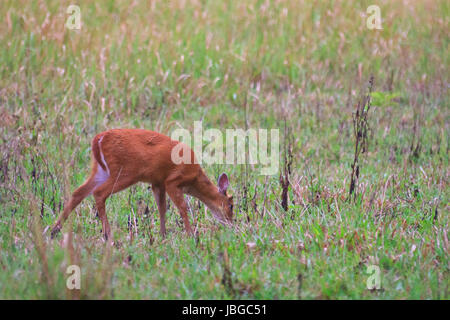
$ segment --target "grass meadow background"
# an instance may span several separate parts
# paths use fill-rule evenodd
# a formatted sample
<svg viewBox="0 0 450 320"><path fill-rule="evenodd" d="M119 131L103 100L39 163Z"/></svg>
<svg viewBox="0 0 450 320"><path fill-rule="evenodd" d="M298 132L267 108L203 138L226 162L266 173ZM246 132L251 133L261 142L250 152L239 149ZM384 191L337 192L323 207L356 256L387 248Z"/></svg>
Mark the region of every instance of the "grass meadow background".
<svg viewBox="0 0 450 320"><path fill-rule="evenodd" d="M1 0L0 11L0 299L422 299L449 299L449 80L449 12L449 1L254 1L49 1ZM90 168L90 143L95 134L111 128L145 128L168 134L181 127L193 130L194 121L202 120L205 128L279 128L283 144L280 153L280 173L284 173L284 142L290 142L292 162L289 178L287 212L282 206L280 175L261 176L257 165L222 165L202 166L214 182L221 172L228 172L235 201L236 226L231 229L218 225L200 202L190 198L190 219L198 234L188 238L177 210L170 204L167 221L168 237L161 239L156 204L148 185L139 184L108 199L106 211L114 234L115 246L104 244L92 196L81 202L56 240L42 230L55 222L71 192L87 178ZM354 198L348 196L355 146L352 116L372 74L374 78L367 151L360 156L360 170ZM373 3L380 6L383 30L368 30L366 8ZM66 289L66 268L73 263L81 267L81 290ZM68 5L77 4L81 10L81 31L65 28ZM368 269L372 264L380 268L381 289L367 289Z"/></svg>

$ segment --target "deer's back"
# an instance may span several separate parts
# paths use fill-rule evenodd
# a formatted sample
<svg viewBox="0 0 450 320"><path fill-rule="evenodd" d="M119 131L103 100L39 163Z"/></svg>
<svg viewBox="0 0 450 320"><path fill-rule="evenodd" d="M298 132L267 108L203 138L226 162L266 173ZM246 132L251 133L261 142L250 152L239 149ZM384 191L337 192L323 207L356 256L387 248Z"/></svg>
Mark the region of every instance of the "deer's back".
<svg viewBox="0 0 450 320"><path fill-rule="evenodd" d="M179 143L169 137L154 131L141 129L113 129L98 134L94 140L97 139L100 144L100 149L103 154L105 162L111 174L130 175L137 177L140 181L144 181L152 183L161 183L170 175L179 171L181 172L199 165L190 165L187 169L185 164L176 164L172 161L171 156L173 147ZM192 155L193 156L192 150L188 148Z"/></svg>

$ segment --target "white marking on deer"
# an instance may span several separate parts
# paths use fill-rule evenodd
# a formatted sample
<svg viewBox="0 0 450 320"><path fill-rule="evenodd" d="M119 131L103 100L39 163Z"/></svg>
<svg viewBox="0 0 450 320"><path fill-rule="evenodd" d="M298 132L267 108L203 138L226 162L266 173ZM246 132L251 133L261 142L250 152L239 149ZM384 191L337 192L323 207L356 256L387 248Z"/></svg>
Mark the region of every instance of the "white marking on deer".
<svg viewBox="0 0 450 320"><path fill-rule="evenodd" d="M95 184L96 184L91 193L99 186L103 184L109 177L110 176L110 172L107 164L104 157L101 147L101 142L103 138L103 135L98 141L101 160L105 166L106 170L106 171L103 169L101 165L97 163L97 170L96 174L94 178Z"/></svg>
<svg viewBox="0 0 450 320"><path fill-rule="evenodd" d="M104 157L101 147L101 141L103 140L104 136L102 136L99 140L98 142L99 146L100 154L102 161L106 168L108 176L110 175L110 172L107 164Z"/></svg>

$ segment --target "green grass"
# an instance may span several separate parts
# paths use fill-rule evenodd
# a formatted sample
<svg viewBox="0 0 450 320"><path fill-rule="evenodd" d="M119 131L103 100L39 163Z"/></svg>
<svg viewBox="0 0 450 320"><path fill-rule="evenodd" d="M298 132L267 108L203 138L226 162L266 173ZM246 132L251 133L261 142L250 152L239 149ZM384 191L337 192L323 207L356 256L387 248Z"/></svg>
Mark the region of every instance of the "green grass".
<svg viewBox="0 0 450 320"><path fill-rule="evenodd" d="M144 2L132 5L127 1L80 1L82 29L78 31L65 29L67 1L3 1L0 11L0 146L1 151L0 190L0 299L82 298L93 299L449 299L449 150L449 1L380 2L384 30L367 30L364 14L371 1L252 1ZM204 128L258 128L283 128L285 118L294 144L288 212L282 209L279 176L260 177L258 168L235 165L203 166L214 181L223 170L229 174L235 201L236 227L228 229L216 224L198 201L190 198L190 218L199 235L190 239L184 232L182 220L172 204L168 207L168 238L161 239L156 204L147 185L137 185L107 200L107 212L117 246L109 247L103 241L93 199L88 197L75 211L56 241L41 235L43 229L55 222L68 195L88 177L91 139L104 129L132 127L145 128L169 134L179 126L192 130L195 121L202 119ZM347 199L354 148L352 112L372 73L375 79L374 103L369 115L370 133L368 153L362 155L358 194L354 202ZM66 290L66 267L78 263L82 272L80 292ZM369 265L380 267L382 290L367 290ZM138 221L129 232L128 220Z"/></svg>

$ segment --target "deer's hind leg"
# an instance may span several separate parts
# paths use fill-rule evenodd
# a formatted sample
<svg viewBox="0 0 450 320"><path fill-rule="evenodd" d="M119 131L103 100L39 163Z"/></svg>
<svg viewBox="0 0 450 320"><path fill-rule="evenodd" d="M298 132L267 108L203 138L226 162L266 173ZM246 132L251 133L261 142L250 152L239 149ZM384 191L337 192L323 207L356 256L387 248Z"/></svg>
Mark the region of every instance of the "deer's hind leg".
<svg viewBox="0 0 450 320"><path fill-rule="evenodd" d="M117 174L119 175L112 175L101 185L93 191L93 195L95 199L99 217L102 223L102 228L105 239L107 240L111 238L111 231L109 223L106 215L105 204L107 198L113 194L121 191L134 184L137 180L132 176L123 175Z"/></svg>
<svg viewBox="0 0 450 320"><path fill-rule="evenodd" d="M61 230L63 224L67 219L71 212L78 206L81 201L93 192L97 185L101 182L99 179L99 175L101 175L94 164L92 172L89 178L78 188L74 191L71 197L68 202L64 207L63 213L60 216L57 221L54 225L51 231L51 238L54 238L57 233Z"/></svg>

